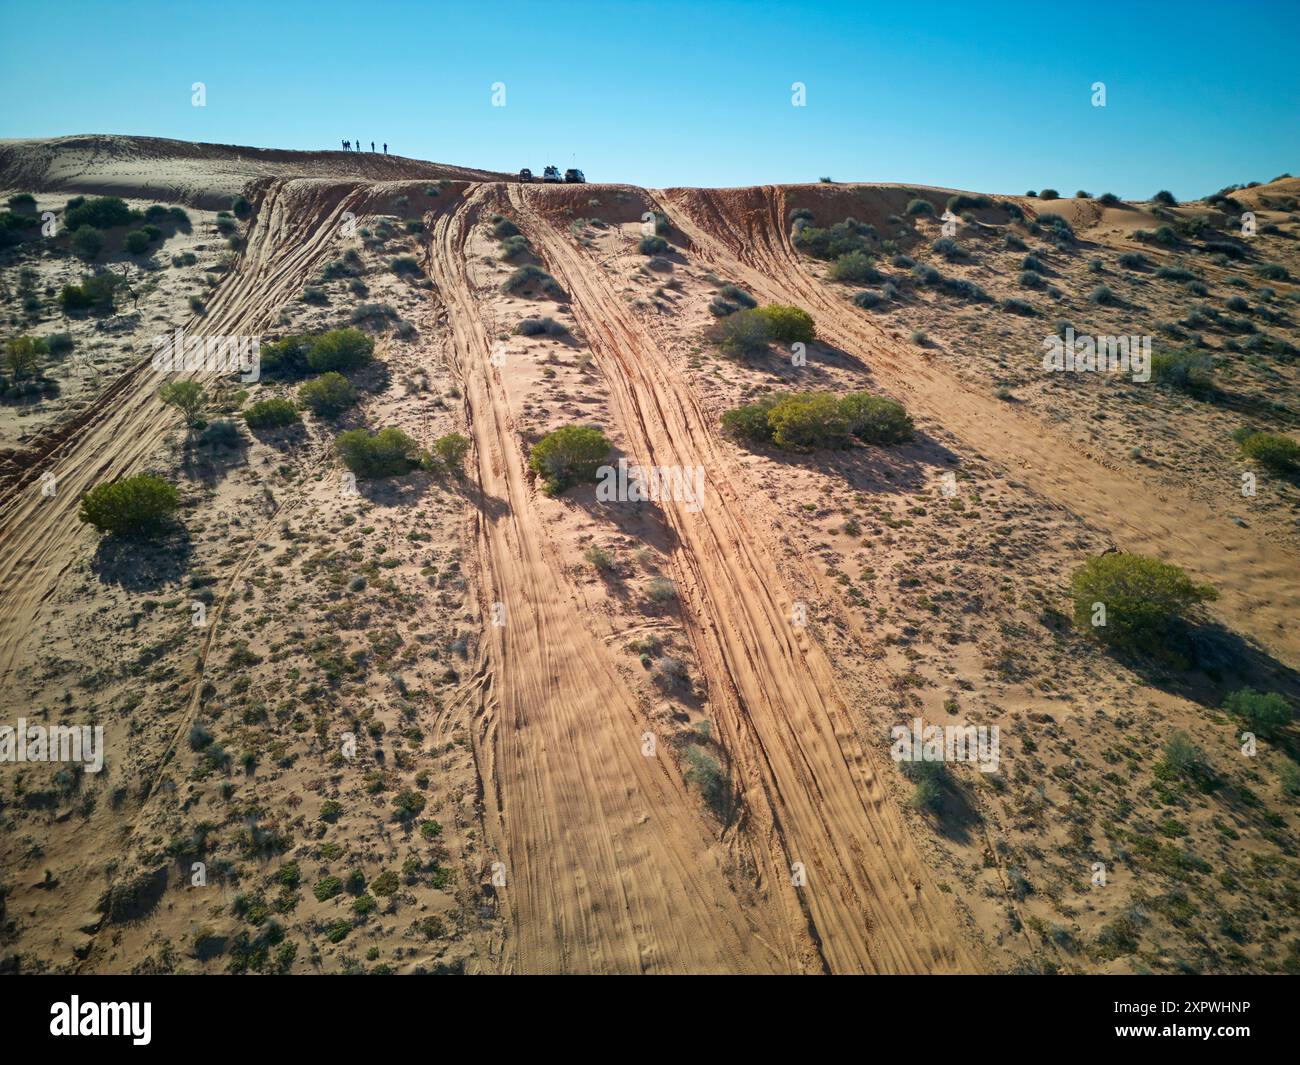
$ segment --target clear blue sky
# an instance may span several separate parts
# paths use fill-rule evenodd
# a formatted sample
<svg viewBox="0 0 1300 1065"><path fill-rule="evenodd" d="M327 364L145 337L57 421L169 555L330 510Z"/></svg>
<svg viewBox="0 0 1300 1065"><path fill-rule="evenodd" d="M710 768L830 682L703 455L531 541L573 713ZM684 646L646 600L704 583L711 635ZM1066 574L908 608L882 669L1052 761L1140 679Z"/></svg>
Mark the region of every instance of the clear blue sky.
<svg viewBox="0 0 1300 1065"><path fill-rule="evenodd" d="M1008 193L1051 187L1144 198L1161 187L1189 199L1231 184L1300 172L1300 5L1290 3L1052 3L990 5L823 0L798 3L586 3L462 0L458 3L333 0L194 3L5 0L0 15L0 138L112 132L283 148L337 148L344 137L388 142L395 154L501 170L580 165L590 179L648 185L735 185L816 180L896 180ZM207 107L191 107L190 85L207 84ZM791 107L791 83L807 85L807 107ZM1090 106L1094 81L1106 82L1107 107ZM493 82L505 82L507 107L491 107Z"/></svg>

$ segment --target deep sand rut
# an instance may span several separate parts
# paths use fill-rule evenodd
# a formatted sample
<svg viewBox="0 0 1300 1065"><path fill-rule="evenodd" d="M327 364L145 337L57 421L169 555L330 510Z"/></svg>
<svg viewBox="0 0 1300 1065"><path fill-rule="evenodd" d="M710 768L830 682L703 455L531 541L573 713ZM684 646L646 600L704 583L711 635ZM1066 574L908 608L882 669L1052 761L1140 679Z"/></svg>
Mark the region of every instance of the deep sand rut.
<svg viewBox="0 0 1300 1065"><path fill-rule="evenodd" d="M454 358L463 379L479 489L472 529L486 619L500 603L504 625L485 624L488 668L466 686L476 706L476 759L486 779L488 862L501 861L507 885L496 890L513 931L497 964L507 972L736 972L789 971L787 944L776 942L761 906L746 906L723 874L724 849L709 835L698 798L686 789L667 752L648 758L640 751L646 723L601 644L586 625L565 574L566 564L546 535L526 472L503 383L489 360L490 346L466 269L464 244L487 190L479 189L462 208L433 220L427 268L447 309Z"/></svg>
<svg viewBox="0 0 1300 1065"><path fill-rule="evenodd" d="M1102 455L1087 454L1081 445L1013 406L979 394L926 361L918 351L889 334L808 272L789 239L783 190L767 187L722 190L670 189L659 193L659 206L699 254L767 300L803 305L815 317L820 337L863 361L886 389L922 419L930 419L985 456L1001 462L1035 491L1111 533L1121 550L1154 555L1183 566L1198 579L1210 581L1222 594L1214 610L1235 629L1252 636L1290 666L1300 665L1300 630L1292 623L1300 609L1300 577L1295 554L1248 529L1239 528L1176 490L1163 491ZM1224 493L1234 493L1238 486L1225 483Z"/></svg>
<svg viewBox="0 0 1300 1065"><path fill-rule="evenodd" d="M782 922L786 947L800 956L801 966L836 972L923 972L974 968L955 916L934 886L900 815L882 786L875 760L860 743L827 657L808 631L792 624L793 602L779 585L778 568L745 516L746 502L730 472L730 459L683 379L607 281L600 267L548 222L542 210L547 192L514 185L508 190L514 216L568 293L613 397L632 457L642 464L705 468L705 503L698 513L668 499L660 504L680 543L674 554L687 618L745 804L741 846L747 849ZM792 886L795 868L802 869L807 884Z"/></svg>

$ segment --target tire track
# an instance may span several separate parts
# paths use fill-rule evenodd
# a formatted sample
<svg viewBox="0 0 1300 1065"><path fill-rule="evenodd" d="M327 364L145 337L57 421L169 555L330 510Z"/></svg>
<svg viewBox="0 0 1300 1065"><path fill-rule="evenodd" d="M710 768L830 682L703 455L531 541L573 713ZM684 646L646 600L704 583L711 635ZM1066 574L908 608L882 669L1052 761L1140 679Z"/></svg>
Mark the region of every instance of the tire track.
<svg viewBox="0 0 1300 1065"><path fill-rule="evenodd" d="M519 222L573 299L574 312L588 337L610 387L634 457L644 465L706 468L706 503L695 515L670 500L660 504L679 539L675 560L684 579L680 590L744 796L747 818L744 833L768 890L779 899L786 943L818 967L831 972L925 972L975 968L958 924L932 884L901 817L881 785L873 758L862 748L828 660L816 641L790 623L792 599L778 584L777 567L744 515L745 499L732 481L726 454L688 387L591 261L571 246L536 206L545 194L519 185L509 192ZM806 888L791 883L795 863L807 874Z"/></svg>
<svg viewBox="0 0 1300 1065"><path fill-rule="evenodd" d="M484 643L492 677L477 676L465 696L474 705L476 760L490 775L487 837L505 865L506 886L497 891L514 932L498 962L502 970L526 972L757 972L789 969L785 958L763 943L770 938L761 908L745 907L724 874L722 850L705 827L699 800L687 790L670 758L642 756L639 743L647 727L602 644L586 628L564 574L565 563L547 537L532 492L503 384L489 361L490 343L466 268L464 244L488 193L480 187L458 211L434 220L426 265L447 308L455 361L463 378L479 499L473 530L485 617L500 603L506 623L489 626Z"/></svg>

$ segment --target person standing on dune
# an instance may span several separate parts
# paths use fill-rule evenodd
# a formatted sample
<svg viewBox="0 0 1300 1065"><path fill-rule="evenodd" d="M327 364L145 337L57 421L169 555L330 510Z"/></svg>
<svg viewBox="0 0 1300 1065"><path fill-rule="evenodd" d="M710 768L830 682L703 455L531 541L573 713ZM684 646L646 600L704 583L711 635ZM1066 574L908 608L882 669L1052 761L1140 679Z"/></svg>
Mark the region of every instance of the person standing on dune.
<svg viewBox="0 0 1300 1065"><path fill-rule="evenodd" d="M383 145L383 151L385 155L388 155L388 147L386 141Z"/></svg>
<svg viewBox="0 0 1300 1065"><path fill-rule="evenodd" d="M371 152L374 153L375 151L375 142L371 142Z"/></svg>

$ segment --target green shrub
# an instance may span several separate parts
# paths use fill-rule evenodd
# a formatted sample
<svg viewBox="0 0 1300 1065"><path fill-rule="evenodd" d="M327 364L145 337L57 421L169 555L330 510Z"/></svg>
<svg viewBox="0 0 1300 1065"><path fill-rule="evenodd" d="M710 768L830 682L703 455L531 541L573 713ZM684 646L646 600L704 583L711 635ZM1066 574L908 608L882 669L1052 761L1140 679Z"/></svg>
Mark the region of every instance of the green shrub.
<svg viewBox="0 0 1300 1065"><path fill-rule="evenodd" d="M1153 353L1151 364L1152 378L1159 384L1199 397L1206 397L1214 391L1212 367L1207 356L1192 350Z"/></svg>
<svg viewBox="0 0 1300 1065"><path fill-rule="evenodd" d="M500 245L502 259L507 261L515 259L531 250L527 238L521 234L517 234L502 241Z"/></svg>
<svg viewBox="0 0 1300 1065"><path fill-rule="evenodd" d="M797 248L817 258L831 260L856 251L870 251L870 243L877 235L874 227L866 223L861 223L852 218L848 218L828 228L805 226L794 235L793 242Z"/></svg>
<svg viewBox="0 0 1300 1065"><path fill-rule="evenodd" d="M1177 206L1178 202L1171 192L1164 190L1159 190L1152 198L1152 202L1168 206Z"/></svg>
<svg viewBox="0 0 1300 1065"><path fill-rule="evenodd" d="M97 258L103 249L105 242L105 238L99 230L89 226L83 226L72 233L70 240L74 253L80 258L88 262Z"/></svg>
<svg viewBox="0 0 1300 1065"><path fill-rule="evenodd" d="M798 307L788 305L772 304L760 308L757 312L766 322L771 339L781 343L813 343L816 335L814 321L809 313Z"/></svg>
<svg viewBox="0 0 1300 1065"><path fill-rule="evenodd" d="M1128 650L1158 651L1172 625L1194 606L1217 598L1217 592L1210 586L1196 584L1181 568L1156 559L1128 553L1111 552L1092 559L1074 573L1071 583L1075 624L1104 643ZM1097 602L1105 605L1105 626L1092 625L1094 606Z"/></svg>
<svg viewBox="0 0 1300 1065"><path fill-rule="evenodd" d="M518 293L530 285L536 284L547 296L558 297L563 295L563 290L552 276L535 264L528 263L521 266L511 273L502 286L502 291L508 294Z"/></svg>
<svg viewBox="0 0 1300 1065"><path fill-rule="evenodd" d="M124 242L127 251L133 255L139 255L145 253L148 249L150 242L149 234L142 230L132 230L126 234Z"/></svg>
<svg viewBox="0 0 1300 1065"><path fill-rule="evenodd" d="M1229 695L1224 702L1225 708L1243 719L1251 731L1266 738L1272 737L1288 725L1292 718L1292 711L1286 699L1278 693L1259 693L1250 688L1243 688Z"/></svg>
<svg viewBox="0 0 1300 1065"><path fill-rule="evenodd" d="M373 340L363 332L352 327L330 331L313 338L307 349L306 362L310 369L319 373L334 371L339 372L357 369L371 360L374 346Z"/></svg>
<svg viewBox="0 0 1300 1065"><path fill-rule="evenodd" d="M27 377L37 377L39 373L40 361L49 351L49 344L42 338L23 335L8 339L5 343L4 365L13 381L17 381Z"/></svg>
<svg viewBox="0 0 1300 1065"><path fill-rule="evenodd" d="M735 312L720 320L710 327L707 337L723 354L734 357L751 357L766 353L772 340L768 320L756 309L747 309Z"/></svg>
<svg viewBox="0 0 1300 1065"><path fill-rule="evenodd" d="M107 313L113 309L116 292L123 282L121 276L111 271L103 271L90 275L84 275L78 284L69 284L64 286L59 297L63 309L68 312L87 310L94 310Z"/></svg>
<svg viewBox="0 0 1300 1065"><path fill-rule="evenodd" d="M1095 287L1089 294L1089 301L1094 304L1101 305L1112 305L1118 302L1112 290L1107 286L1103 284Z"/></svg>
<svg viewBox="0 0 1300 1065"><path fill-rule="evenodd" d="M492 235L499 239L505 239L513 236L520 235L521 231L513 221L501 215L494 215L490 220L492 224Z"/></svg>
<svg viewBox="0 0 1300 1065"><path fill-rule="evenodd" d="M542 478L544 490L549 494L558 494L571 484L595 481L598 470L609 454L611 444L600 430L592 427L566 426L546 434L530 449L529 468Z"/></svg>
<svg viewBox="0 0 1300 1065"><path fill-rule="evenodd" d="M313 887L313 894L318 901L323 902L335 897L343 891L343 882L339 877L331 875L323 878Z"/></svg>
<svg viewBox="0 0 1300 1065"><path fill-rule="evenodd" d="M205 392L197 380L189 377L165 383L158 391L159 400L178 409L184 417L187 425L192 427L196 425L206 402Z"/></svg>
<svg viewBox="0 0 1300 1065"><path fill-rule="evenodd" d="M1248 432L1240 435L1239 446L1245 456L1278 473L1290 473L1300 468L1300 444L1286 435L1270 432Z"/></svg>
<svg viewBox="0 0 1300 1065"><path fill-rule="evenodd" d="M532 317L522 318L515 328L516 334L524 336L542 335L559 336L566 334L569 328L549 317L536 318Z"/></svg>
<svg viewBox="0 0 1300 1065"><path fill-rule="evenodd" d="M337 372L330 371L298 387L298 402L320 417L334 418L355 404L358 398L357 390L347 379Z"/></svg>
<svg viewBox="0 0 1300 1065"><path fill-rule="evenodd" d="M657 235L649 235L641 238L638 244L638 251L644 255L659 255L668 251L671 247L666 240Z"/></svg>
<svg viewBox="0 0 1300 1065"><path fill-rule="evenodd" d="M1045 200L1054 200L1059 198L1059 193L1057 190L1049 188L1044 188L1039 194L1038 198Z"/></svg>
<svg viewBox="0 0 1300 1065"><path fill-rule="evenodd" d="M1279 281L1285 281L1290 280L1290 274L1286 267L1276 263L1267 263L1254 266L1254 272L1261 277L1268 280Z"/></svg>
<svg viewBox="0 0 1300 1065"><path fill-rule="evenodd" d="M832 280L845 283L877 283L883 278L874 267L871 255L864 251L858 250L846 253L838 257L829 269L828 275Z"/></svg>
<svg viewBox="0 0 1300 1065"><path fill-rule="evenodd" d="M8 198L7 205L10 210L18 212L34 212L36 207L36 199L31 193L20 193Z"/></svg>
<svg viewBox="0 0 1300 1065"><path fill-rule="evenodd" d="M906 214L910 216L933 216L935 212L934 205L927 200L919 198L914 198L908 204L906 210Z"/></svg>
<svg viewBox="0 0 1300 1065"><path fill-rule="evenodd" d="M911 440L914 434L913 421L902 405L890 399L859 392L846 395L840 401L841 410L847 419L850 433L869 444L886 445L901 443Z"/></svg>
<svg viewBox="0 0 1300 1065"><path fill-rule="evenodd" d="M464 460L470 448L470 441L461 434L452 432L437 439L433 445L432 452L445 469L457 476L463 475L464 469Z"/></svg>
<svg viewBox="0 0 1300 1065"><path fill-rule="evenodd" d="M140 475L96 486L81 497L79 519L93 526L101 533L128 539L148 539L156 536L163 530L180 503L177 488L164 479L149 475Z"/></svg>
<svg viewBox="0 0 1300 1065"><path fill-rule="evenodd" d="M768 418L769 413L778 400L774 397L769 397L752 404L748 404L725 412L721 417L721 423L724 433L749 443L766 443L771 441L773 430Z"/></svg>
<svg viewBox="0 0 1300 1065"><path fill-rule="evenodd" d="M773 430L773 443L782 449L801 450L846 446L850 437L850 423L838 400L830 393L805 393L783 397L769 410L768 418Z"/></svg>
<svg viewBox="0 0 1300 1065"><path fill-rule="evenodd" d="M129 224L135 216L124 201L116 197L106 197L87 199L79 197L69 202L62 221L65 230L74 231L82 227L92 227L96 229L108 229Z"/></svg>
<svg viewBox="0 0 1300 1065"><path fill-rule="evenodd" d="M335 447L345 465L361 479L377 479L405 474L418 464L418 446L412 438L396 427L387 427L372 435L363 429L345 431L336 438Z"/></svg>
<svg viewBox="0 0 1300 1065"><path fill-rule="evenodd" d="M250 429L272 429L294 424L300 421L298 411L292 402L281 398L269 398L252 404L241 413Z"/></svg>
<svg viewBox="0 0 1300 1065"><path fill-rule="evenodd" d="M735 304L740 308L751 309L757 307L757 301L746 291L733 284L728 284L721 287L718 291L718 296L722 299Z"/></svg>

